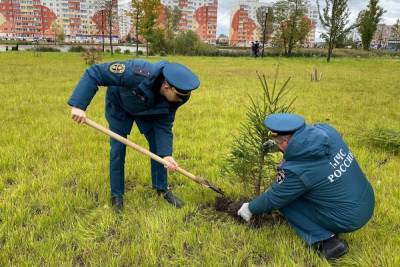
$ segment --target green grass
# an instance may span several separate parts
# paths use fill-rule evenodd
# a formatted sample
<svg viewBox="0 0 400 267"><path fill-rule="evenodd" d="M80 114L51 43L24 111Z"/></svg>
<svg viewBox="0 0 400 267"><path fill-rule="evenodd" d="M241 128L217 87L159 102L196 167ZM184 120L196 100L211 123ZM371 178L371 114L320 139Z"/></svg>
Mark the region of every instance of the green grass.
<svg viewBox="0 0 400 267"><path fill-rule="evenodd" d="M265 266L323 266L329 264L306 248L291 228L284 224L254 230L219 215L203 204L212 205L215 195L212 191L204 189L181 175L170 175L170 181L175 191L188 204L181 210L174 209L150 189L149 160L131 149L127 152L125 209L121 218L114 215L109 204L108 156L109 150L108 138L85 126L79 126L72 122L66 101L86 67L78 54L42 53L37 58L31 53L0 53L0 266L65 265L140 266ZM328 122L337 128L344 136L373 185L376 195L376 207L373 219L361 230L343 236L350 246L350 253L337 263L341 266L400 266L400 180L400 165L399 156L362 143L361 135L377 125L387 125L394 129L400 129L399 109L400 60L391 59L336 59L329 65L322 59L293 59L267 58L263 60L247 58L167 57L150 60L168 59L186 64L199 74L202 83L201 89L195 92L190 102L178 111L174 129L175 136L174 155L182 167L196 174L201 174L233 196L248 194L239 182L219 175L231 143L245 117L245 111L249 102L248 94L255 96L261 92L255 71L261 71L272 79L277 63L281 66L280 81L292 76L292 94L299 97L295 105L296 111L304 115L308 122ZM90 118L104 125L104 89L100 89L87 113ZM315 67L324 74L320 83L310 83L310 72ZM148 146L136 127L129 138L136 142Z"/></svg>

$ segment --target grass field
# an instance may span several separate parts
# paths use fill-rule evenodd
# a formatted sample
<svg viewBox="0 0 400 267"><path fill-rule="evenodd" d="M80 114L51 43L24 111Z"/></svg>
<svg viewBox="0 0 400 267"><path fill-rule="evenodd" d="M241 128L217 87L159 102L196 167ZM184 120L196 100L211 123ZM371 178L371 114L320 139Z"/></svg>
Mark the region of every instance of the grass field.
<svg viewBox="0 0 400 267"><path fill-rule="evenodd" d="M212 205L216 194L179 175L170 175L170 182L178 196L185 200L186 206L180 210L174 209L150 189L149 160L131 150L127 152L125 209L121 217L115 216L110 207L108 164L109 143L106 137L85 126L79 126L72 122L66 101L86 67L79 54L43 53L36 57L29 53L0 53L0 266L58 266L62 265L131 266L327 266L327 262L306 247L286 223L255 230L238 224L203 204ZM202 85L189 102L178 111L174 129L174 154L180 165L196 174L200 174L221 187L230 195L236 196L249 194L237 180L221 176L220 172L234 136L244 118L249 95L255 96L262 92L255 71L260 71L272 79L276 64L280 64L280 82L291 76L292 96L299 96L295 106L297 113L303 114L308 122L329 122L343 134L375 189L376 207L373 219L361 230L343 236L350 246L350 252L338 262L338 266L400 266L400 157L363 143L362 136L378 124L400 130L399 102L400 60L388 59L336 59L329 65L322 59L291 59L269 58L263 60L246 58L169 57L161 58L187 64L199 75ZM105 89L100 89L87 113L90 118L105 125L104 110ZM323 73L323 82L310 83L310 72L315 67ZM143 146L147 143L135 128L129 138ZM128 59L122 55L113 59Z"/></svg>

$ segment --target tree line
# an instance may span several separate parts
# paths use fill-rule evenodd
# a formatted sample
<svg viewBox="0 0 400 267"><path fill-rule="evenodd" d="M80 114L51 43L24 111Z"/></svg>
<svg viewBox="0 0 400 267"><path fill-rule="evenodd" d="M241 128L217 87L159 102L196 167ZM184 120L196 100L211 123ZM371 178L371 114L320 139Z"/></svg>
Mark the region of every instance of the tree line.
<svg viewBox="0 0 400 267"><path fill-rule="evenodd" d="M282 48L286 56L291 56L294 47L304 45L312 28L316 27L308 16L307 0L278 0L271 8L263 7L258 8L257 13L257 20L259 27L260 38L262 41L263 52L265 43L269 41L272 46ZM348 4L348 0L324 0L324 5L321 5L320 0L317 0L318 13L320 22L325 31L321 36L325 42L328 50L327 61L330 62L334 48L341 47L350 39L349 35L353 30L357 30L361 37L362 45L364 50L370 50L372 40L379 24L385 11L379 4L379 0L369 0L368 6L358 14L356 22L351 24L349 20L350 14ZM400 37L400 22L399 19L393 28L394 35Z"/></svg>
<svg viewBox="0 0 400 267"><path fill-rule="evenodd" d="M136 43L136 52L139 53L139 43L145 43L147 53L197 55L215 52L216 48L202 42L194 31L179 32L179 26L182 16L181 10L177 7L164 7L159 0L131 0L131 11L127 14L131 20L134 31L133 39ZM262 56L264 55L265 45L269 44L274 47L281 48L285 55L291 57L294 48L304 45L311 31L316 25L308 16L308 5L306 0L279 0L270 7L261 7L257 9L256 14L258 25L258 35L262 44ZM349 39L349 34L357 29L361 37L362 45L365 50L369 50L375 33L385 11L379 4L379 0L369 0L368 6L358 14L357 22L351 24L349 20L350 14L348 6L348 0L317 0L318 14L320 22L325 31L321 36L325 42L328 50L327 62L331 60L334 49L343 46ZM108 36L112 54L113 53L112 38L113 31L118 25L118 15L115 0L96 0L97 32L100 28L104 52L105 40ZM53 29L57 34L60 42L65 34L57 21L53 24ZM394 29L400 39L400 21L397 21Z"/></svg>
<svg viewBox="0 0 400 267"><path fill-rule="evenodd" d="M196 33L190 30L185 32L179 31L179 26L182 16L181 10L177 7L164 7L159 0L132 0L132 10L128 14L131 18L132 24L134 31L134 39L136 43L136 55L139 51L139 42L146 45L147 54L157 53L162 54L175 54L194 55L206 53L209 50L213 50L214 48L202 42Z"/></svg>
<svg viewBox="0 0 400 267"><path fill-rule="evenodd" d="M162 7L160 0L132 0L132 10L130 14L135 31L135 40L146 44L147 50L156 53L165 53L196 54L196 51L212 49L202 42L193 31L179 32L179 23L181 19L181 12L178 8ZM256 14L258 25L259 36L262 41L262 55L264 54L265 44L269 42L272 46L282 48L285 55L291 57L294 48L305 44L311 30L316 26L308 16L308 6L306 0L279 0L270 7L261 7L257 9ZM318 13L320 22L325 31L321 36L325 42L328 50L327 62L331 60L334 48L339 47L353 30L357 29L361 37L363 48L369 50L374 35L385 11L379 5L379 0L369 0L368 6L359 13L357 21L351 24L349 20L350 14L347 0L324 0L324 6L317 0ZM160 21L160 14L163 19L165 21Z"/></svg>

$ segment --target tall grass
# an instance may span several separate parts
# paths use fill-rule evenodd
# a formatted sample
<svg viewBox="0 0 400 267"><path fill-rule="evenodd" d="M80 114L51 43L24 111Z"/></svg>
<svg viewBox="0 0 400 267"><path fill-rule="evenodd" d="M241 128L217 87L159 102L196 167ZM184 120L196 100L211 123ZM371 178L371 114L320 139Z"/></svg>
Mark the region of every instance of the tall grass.
<svg viewBox="0 0 400 267"><path fill-rule="evenodd" d="M71 265L138 266L328 266L327 262L306 248L290 227L285 224L254 230L218 214L211 208L215 197L214 193L201 187L182 176L172 174L169 179L175 193L184 199L187 204L182 210L174 209L152 191L150 185L149 160L131 150L127 152L125 209L121 217L114 215L109 204L108 158L109 146L107 138L87 127L73 124L66 101L86 67L79 54L42 53L37 58L31 53L0 53L0 126L0 266L50 266ZM370 130L377 124L399 129L398 97L400 78L400 61L385 59L337 59L329 65L322 59L271 59L192 57L162 57L166 59L186 64L198 74L202 83L201 88L193 94L191 100L178 111L174 129L175 136L174 155L181 166L196 174L200 174L221 187L231 196L246 193L235 178L218 175L232 141L246 115L249 95L258 96L259 86L256 71L272 76L279 60L281 77L292 77L291 96L300 96L295 105L296 111L304 115L308 122L328 122L342 132L376 191L376 206L374 218L361 230L342 236L350 244L350 253L337 263L344 266L396 266L400 265L399 204L400 192L399 157L384 150L371 147L360 139L360 129ZM89 117L104 125L104 88L101 88L87 111ZM310 83L309 74L316 67L324 73L324 80L319 83ZM142 145L148 146L136 128L129 138ZM126 54L104 60L128 59ZM150 58L155 61L161 58Z"/></svg>

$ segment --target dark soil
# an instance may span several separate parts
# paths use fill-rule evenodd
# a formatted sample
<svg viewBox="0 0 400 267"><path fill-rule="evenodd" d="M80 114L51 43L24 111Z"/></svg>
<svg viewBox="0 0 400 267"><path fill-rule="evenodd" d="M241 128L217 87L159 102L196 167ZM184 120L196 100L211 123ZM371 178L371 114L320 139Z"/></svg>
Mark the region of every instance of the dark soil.
<svg viewBox="0 0 400 267"><path fill-rule="evenodd" d="M234 200L224 197L217 197L215 204L215 209L220 212L226 213L233 218L239 223L246 223L241 217L237 215L238 211L245 202L249 202L249 199L244 199ZM249 227L258 228L262 227L266 225L273 225L282 223L284 221L284 217L280 213L274 212L266 214L258 215L253 215L249 223Z"/></svg>

